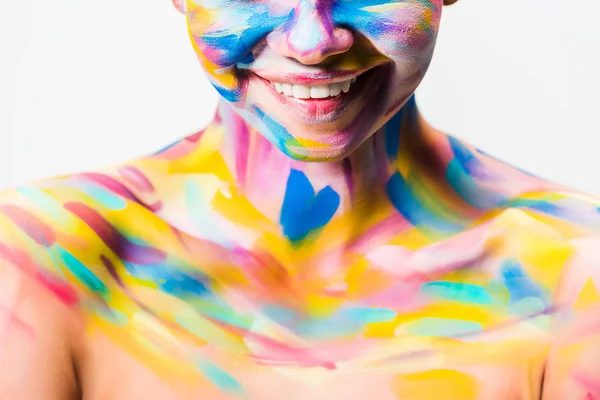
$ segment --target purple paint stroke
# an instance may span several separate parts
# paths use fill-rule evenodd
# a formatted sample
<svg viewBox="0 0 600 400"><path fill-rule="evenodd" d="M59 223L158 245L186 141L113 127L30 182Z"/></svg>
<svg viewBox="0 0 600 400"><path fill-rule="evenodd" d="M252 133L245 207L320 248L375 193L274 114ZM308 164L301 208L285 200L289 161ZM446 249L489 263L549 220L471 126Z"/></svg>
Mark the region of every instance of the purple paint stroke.
<svg viewBox="0 0 600 400"><path fill-rule="evenodd" d="M65 203L64 208L76 215L89 226L110 249L121 259L126 262L142 265L153 265L161 263L166 259L167 255L164 251L153 247L135 244L129 240L103 217L97 211L82 203L76 202Z"/></svg>

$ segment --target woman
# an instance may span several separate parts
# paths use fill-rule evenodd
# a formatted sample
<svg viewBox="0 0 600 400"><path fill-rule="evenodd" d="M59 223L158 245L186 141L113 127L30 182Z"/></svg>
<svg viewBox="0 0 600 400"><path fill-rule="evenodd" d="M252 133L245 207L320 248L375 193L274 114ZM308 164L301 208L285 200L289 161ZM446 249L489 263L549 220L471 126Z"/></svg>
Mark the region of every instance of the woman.
<svg viewBox="0 0 600 400"><path fill-rule="evenodd" d="M598 278L595 266L599 220L597 200L521 172L428 125L420 116L412 96L431 60L443 4L443 0L192 0L175 4L186 15L194 51L222 98L213 122L205 129L153 155L99 171L56 178L4 192L0 202L0 333L0 393L10 399L230 399L393 399L592 399L600 396Z"/></svg>

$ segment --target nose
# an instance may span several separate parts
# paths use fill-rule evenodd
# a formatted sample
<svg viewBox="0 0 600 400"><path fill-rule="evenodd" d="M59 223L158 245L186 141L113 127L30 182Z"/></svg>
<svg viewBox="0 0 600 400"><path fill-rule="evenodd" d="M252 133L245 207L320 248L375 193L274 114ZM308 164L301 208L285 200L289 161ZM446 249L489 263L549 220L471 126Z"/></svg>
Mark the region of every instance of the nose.
<svg viewBox="0 0 600 400"><path fill-rule="evenodd" d="M346 52L352 47L354 40L352 31L334 24L331 13L331 0L299 0L291 20L269 33L266 39L269 46L276 52L283 56L295 59L304 64L311 65L321 63L330 56Z"/></svg>

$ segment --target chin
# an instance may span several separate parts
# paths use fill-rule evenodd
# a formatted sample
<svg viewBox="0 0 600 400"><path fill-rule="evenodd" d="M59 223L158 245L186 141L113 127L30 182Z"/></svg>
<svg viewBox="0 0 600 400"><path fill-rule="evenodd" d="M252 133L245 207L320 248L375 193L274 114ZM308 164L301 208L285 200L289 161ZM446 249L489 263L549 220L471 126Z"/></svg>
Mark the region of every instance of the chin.
<svg viewBox="0 0 600 400"><path fill-rule="evenodd" d="M340 148L328 149L305 147L303 148L287 148L281 149L287 156L297 161L308 162L328 162L337 161L343 159L351 154L351 150Z"/></svg>
<svg viewBox="0 0 600 400"><path fill-rule="evenodd" d="M341 160L351 155L364 141L368 135L351 135L348 133L343 134L339 133L331 134L325 134L321 133L319 142L307 139L294 138L296 139L294 144L286 144L278 146L281 151L289 157L295 160L309 162L328 162ZM299 141L302 145L296 145ZM329 144L322 144L324 142Z"/></svg>

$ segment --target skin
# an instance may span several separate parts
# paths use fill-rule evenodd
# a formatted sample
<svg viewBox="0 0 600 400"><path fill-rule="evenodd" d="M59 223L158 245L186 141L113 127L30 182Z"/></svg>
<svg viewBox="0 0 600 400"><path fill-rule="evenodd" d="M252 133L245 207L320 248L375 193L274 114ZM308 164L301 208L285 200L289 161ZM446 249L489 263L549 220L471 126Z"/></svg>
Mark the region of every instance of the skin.
<svg viewBox="0 0 600 400"><path fill-rule="evenodd" d="M442 0L424 1L417 0L384 2L375 0L361 1L339 0L305 0L233 2L226 0L190 1L178 6L187 16L191 39L199 59L214 86L233 106L239 115L284 153L297 160L312 161L338 160L348 156L395 114L410 97L421 80L430 62L441 16ZM280 81L282 70L285 75L321 73L326 76L338 73L369 70L377 66L384 69L380 79L372 79L358 101L354 102L342 116L333 120L309 113L290 112L290 107L283 104L280 98L269 93L268 87L258 77Z"/></svg>
<svg viewBox="0 0 600 400"><path fill-rule="evenodd" d="M376 1L243 1L210 0L175 4L187 17L193 46L212 83L223 96L211 125L155 154L98 171L49 179L4 191L0 200L0 389L7 398L32 399L264 399L277 398L302 399L600 399L599 336L599 200L519 171L428 125L420 115L412 95L429 64L441 15L441 0L381 3ZM384 66L375 95L365 84L357 100L335 119L283 105L281 98L251 74L358 72L376 65Z"/></svg>

